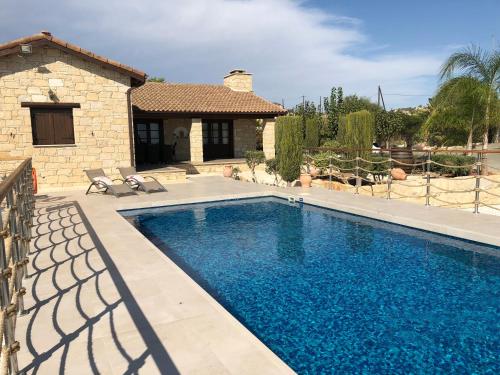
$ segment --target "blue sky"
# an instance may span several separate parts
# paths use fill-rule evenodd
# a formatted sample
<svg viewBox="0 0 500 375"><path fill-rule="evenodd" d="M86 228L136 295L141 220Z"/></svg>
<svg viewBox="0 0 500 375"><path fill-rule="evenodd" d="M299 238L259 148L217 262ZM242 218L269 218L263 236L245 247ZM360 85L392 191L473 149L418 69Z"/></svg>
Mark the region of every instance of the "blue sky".
<svg viewBox="0 0 500 375"><path fill-rule="evenodd" d="M315 101L328 94L331 87L342 85L346 94L356 93L376 100L377 85L381 85L389 107L426 104L428 95L435 92L438 82L437 73L442 62L452 51L474 42L490 49L494 33L500 40L500 0L422 0L418 1L396 0L188 0L179 1L169 0L66 0L24 1L0 0L0 39L4 41L46 30L61 38L97 53L143 70L153 76L161 76L172 82L192 82L221 83L224 75L233 68L244 68L254 74L254 88L257 94L279 103L283 98L287 107L298 103L302 94Z"/></svg>

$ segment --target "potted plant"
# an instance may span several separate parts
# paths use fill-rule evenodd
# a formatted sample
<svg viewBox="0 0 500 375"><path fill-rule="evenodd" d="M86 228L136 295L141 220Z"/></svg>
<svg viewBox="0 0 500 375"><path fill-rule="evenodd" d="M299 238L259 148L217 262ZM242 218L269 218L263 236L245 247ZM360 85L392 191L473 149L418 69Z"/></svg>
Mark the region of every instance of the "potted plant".
<svg viewBox="0 0 500 375"><path fill-rule="evenodd" d="M307 187L307 188L311 187L312 177L310 173L308 173L306 169L303 169L300 175L299 180L300 182L302 187Z"/></svg>

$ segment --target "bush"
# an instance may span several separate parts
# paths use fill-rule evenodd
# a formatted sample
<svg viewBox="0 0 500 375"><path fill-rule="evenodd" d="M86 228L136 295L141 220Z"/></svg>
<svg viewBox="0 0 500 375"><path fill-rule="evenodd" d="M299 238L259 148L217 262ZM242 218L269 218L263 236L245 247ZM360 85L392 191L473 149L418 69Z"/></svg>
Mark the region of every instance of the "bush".
<svg viewBox="0 0 500 375"><path fill-rule="evenodd" d="M341 144L336 140L328 139L326 140L325 140L321 146L322 147L326 147L331 148L338 149L342 148Z"/></svg>
<svg viewBox="0 0 500 375"><path fill-rule="evenodd" d="M263 151L259 151L253 150L251 151L247 151L245 154L246 162L252 173L254 183L255 182L257 182L256 176L255 173L255 167L265 161L265 155Z"/></svg>
<svg viewBox="0 0 500 375"><path fill-rule="evenodd" d="M277 185L279 181L278 180L278 174L279 176L277 159L273 158L274 159L269 159L265 161L266 166L265 171L266 173L274 176L274 184Z"/></svg>
<svg viewBox="0 0 500 375"><path fill-rule="evenodd" d="M431 171L437 173L444 175L459 176L466 176L470 173L472 169L471 165L473 165L476 161L475 157L471 156L460 155L446 154L436 154L431 156L431 160L440 164L447 165L443 166L432 163L431 166ZM464 166L460 168L447 167L449 166Z"/></svg>
<svg viewBox="0 0 500 375"><path fill-rule="evenodd" d="M288 184L295 180L300 176L300 169L302 162L302 145L303 141L302 130L302 119L297 116L284 116L278 118L276 122L277 146L277 161L279 174Z"/></svg>
<svg viewBox="0 0 500 375"><path fill-rule="evenodd" d="M316 167L321 169L326 172L328 171L331 156L337 157L331 161L333 166L341 169L352 169L352 171L345 171L348 173L355 173L354 169L356 165L356 161L344 161L336 160L339 159L343 160L352 159L349 157L336 155L335 153L326 151L328 152L321 152L311 155L312 162ZM371 163L363 161L359 161L359 166L366 170L372 171L372 174L376 174L386 176L390 165L387 157L371 154L363 157L364 159L376 163ZM360 170L359 175L363 177L367 177L368 172Z"/></svg>
<svg viewBox="0 0 500 375"><path fill-rule="evenodd" d="M352 113L341 117L340 125L337 136L337 141L341 144L343 148L351 150L371 150L374 137L374 116L366 110ZM364 151L359 154L361 155L369 153L369 151Z"/></svg>
<svg viewBox="0 0 500 375"><path fill-rule="evenodd" d="M304 147L309 148L319 147L320 129L320 119L316 117L306 119L305 128L305 132Z"/></svg>

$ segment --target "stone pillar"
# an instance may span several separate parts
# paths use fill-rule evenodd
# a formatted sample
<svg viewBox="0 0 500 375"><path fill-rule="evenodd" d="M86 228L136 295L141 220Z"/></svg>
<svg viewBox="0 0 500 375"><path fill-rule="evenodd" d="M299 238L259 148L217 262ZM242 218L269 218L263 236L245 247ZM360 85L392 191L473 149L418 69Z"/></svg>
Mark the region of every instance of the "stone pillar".
<svg viewBox="0 0 500 375"><path fill-rule="evenodd" d="M265 155L266 159L270 159L275 158L275 117L270 119L264 119L263 126L263 151Z"/></svg>
<svg viewBox="0 0 500 375"><path fill-rule="evenodd" d="M190 145L190 161L193 163L203 163L203 146L202 123L202 118L191 118L191 127L189 135Z"/></svg>

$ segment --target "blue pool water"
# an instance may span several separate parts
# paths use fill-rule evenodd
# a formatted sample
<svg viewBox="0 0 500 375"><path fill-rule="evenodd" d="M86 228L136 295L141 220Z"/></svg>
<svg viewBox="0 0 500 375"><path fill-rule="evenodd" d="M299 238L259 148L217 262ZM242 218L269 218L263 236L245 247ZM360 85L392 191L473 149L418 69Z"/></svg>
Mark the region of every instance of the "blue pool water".
<svg viewBox="0 0 500 375"><path fill-rule="evenodd" d="M294 370L302 374L339 373L454 373L500 373L500 249L454 239L307 205L297 206L275 198L209 203L123 213L151 240Z"/></svg>

